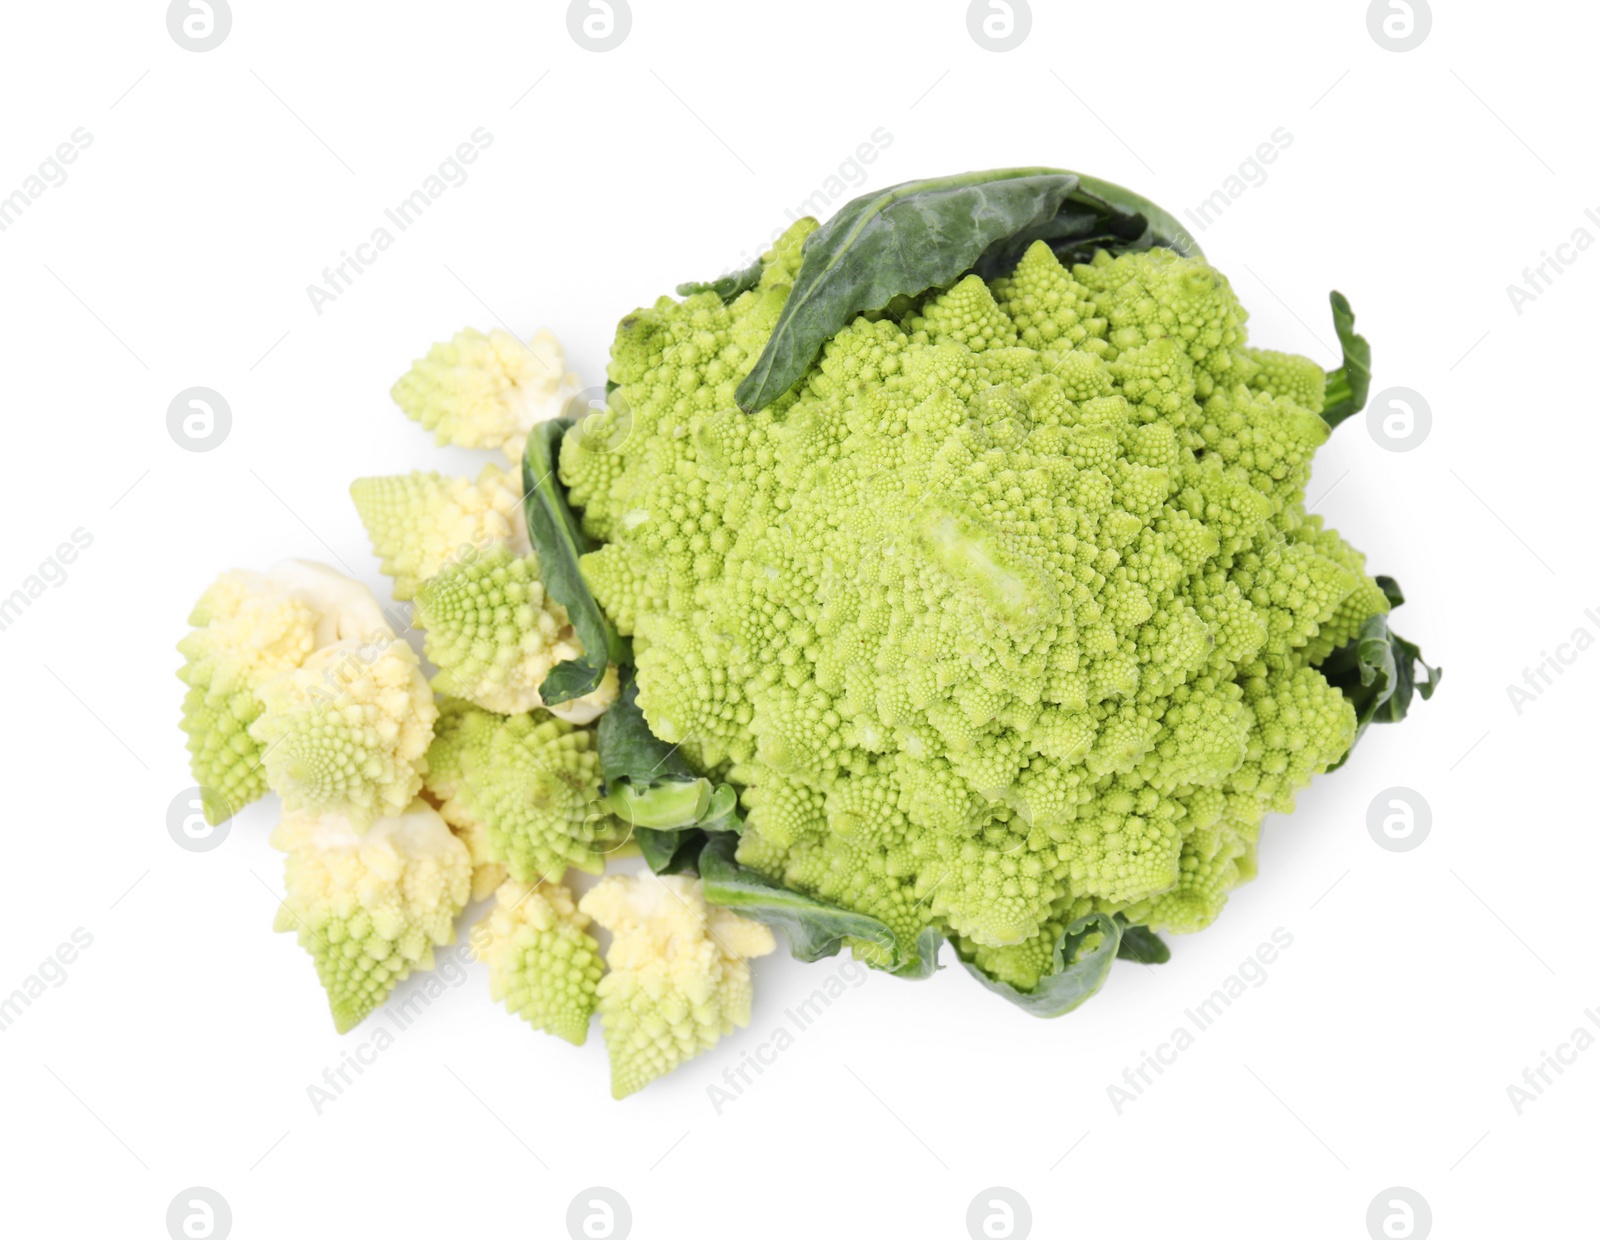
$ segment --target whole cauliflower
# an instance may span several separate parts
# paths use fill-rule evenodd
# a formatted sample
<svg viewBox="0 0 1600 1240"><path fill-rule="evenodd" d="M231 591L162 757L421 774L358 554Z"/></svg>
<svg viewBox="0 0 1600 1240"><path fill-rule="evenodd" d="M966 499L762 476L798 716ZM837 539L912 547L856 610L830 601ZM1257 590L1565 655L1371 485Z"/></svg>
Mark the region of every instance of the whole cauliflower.
<svg viewBox="0 0 1600 1240"><path fill-rule="evenodd" d="M1317 665L1390 604L1355 550L1303 508L1312 455L1328 436L1316 363L1246 346L1245 315L1226 279L1204 262L1159 249L1065 267L1039 242L1006 278L966 277L948 290L857 318L831 338L803 381L758 414L741 413L733 396L781 311L812 221L799 221L766 257L759 283L726 305L714 291L661 301L622 320L609 366L627 433L592 419L567 433L559 467L588 534L606 544L583 559L585 580L637 654L639 702L652 730L704 770L742 783L749 819L737 859L782 885L885 921L907 947L931 924L988 972L1027 985L1046 970L1061 927L1091 911L1183 932L1208 925L1236 884L1253 876L1259 823L1350 749L1356 713Z"/></svg>

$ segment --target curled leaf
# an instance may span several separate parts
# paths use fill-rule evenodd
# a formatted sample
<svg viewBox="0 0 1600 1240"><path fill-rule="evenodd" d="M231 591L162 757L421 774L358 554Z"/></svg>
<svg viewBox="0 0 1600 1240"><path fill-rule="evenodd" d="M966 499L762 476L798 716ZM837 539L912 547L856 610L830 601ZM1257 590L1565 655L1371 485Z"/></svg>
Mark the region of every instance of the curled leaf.
<svg viewBox="0 0 1600 1240"><path fill-rule="evenodd" d="M573 424L572 418L556 418L536 425L528 436L523 462L524 509L531 544L537 555L541 580L548 595L564 607L585 652L579 658L558 663L548 672L539 689L544 705L555 705L588 695L598 689L609 664L626 662L629 650L591 594L579 568L579 557L589 546L568 504L566 492L557 475L555 462L561 438Z"/></svg>
<svg viewBox="0 0 1600 1240"><path fill-rule="evenodd" d="M1371 346L1365 338L1354 331L1354 316L1348 301L1343 294L1336 290L1329 293L1336 331L1341 345L1343 360L1341 367L1326 373L1323 418L1331 428L1363 409L1369 394L1371 375Z"/></svg>
<svg viewBox="0 0 1600 1240"><path fill-rule="evenodd" d="M1052 971L1031 991L1025 992L991 977L970 961L963 961L964 966L986 988L1000 995L1030 1014L1043 1018L1060 1016L1073 1010L1095 994L1103 984L1119 951L1122 932L1116 920L1102 913L1093 913L1072 922L1054 944Z"/></svg>
<svg viewBox="0 0 1600 1240"><path fill-rule="evenodd" d="M1329 683L1340 690L1356 709L1357 729L1352 749L1371 722L1390 723L1405 719L1415 695L1430 699L1442 678L1442 668L1430 666L1423 660L1419 646L1396 634L1388 625L1388 614L1369 617L1352 641L1330 653L1319 668ZM1405 600L1393 578L1382 577L1376 579L1394 607ZM1349 752L1330 770L1343 765Z"/></svg>
<svg viewBox="0 0 1600 1240"><path fill-rule="evenodd" d="M893 931L878 919L837 907L783 887L737 862L734 855L738 840L730 833L712 834L698 861L705 899L785 932L795 958L809 962L837 954L846 939L860 940L879 949L890 962L887 971L903 978L925 978L935 972L942 936L932 927L924 927L911 952L903 949Z"/></svg>
<svg viewBox="0 0 1600 1240"><path fill-rule="evenodd" d="M731 302L744 292L756 286L760 279L763 268L762 260L758 257L751 265L708 282L686 282L678 285L675 290L679 296L686 297L705 292L715 292L725 304Z"/></svg>

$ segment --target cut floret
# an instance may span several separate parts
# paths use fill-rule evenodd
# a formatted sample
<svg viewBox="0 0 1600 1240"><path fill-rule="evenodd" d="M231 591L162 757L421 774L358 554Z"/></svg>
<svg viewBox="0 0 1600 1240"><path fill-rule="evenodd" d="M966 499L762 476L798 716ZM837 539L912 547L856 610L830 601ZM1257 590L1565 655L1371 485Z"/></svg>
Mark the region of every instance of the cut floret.
<svg viewBox="0 0 1600 1240"><path fill-rule="evenodd" d="M598 875L603 869L606 856L628 837L628 827L615 818L600 797L600 768L592 731L574 726L541 711L504 718L457 701L446 703L438 734L428 754L427 785L448 821L463 832L483 832L483 852L521 882L559 880L568 866Z"/></svg>
<svg viewBox="0 0 1600 1240"><path fill-rule="evenodd" d="M269 785L292 811L343 812L358 826L403 810L417 794L437 709L416 655L407 644L384 631L375 643L352 638L318 650L304 665L262 686L263 714L251 725L250 734L261 746Z"/></svg>
<svg viewBox="0 0 1600 1240"><path fill-rule="evenodd" d="M750 1023L751 983L747 960L775 950L773 933L765 926L706 903L698 879L682 875L659 877L610 875L583 897L578 906L614 936L606 957L610 969L598 987L601 1017L612 1067L613 1097L622 1098L713 1046L722 1037Z"/></svg>
<svg viewBox="0 0 1600 1240"><path fill-rule="evenodd" d="M532 885L508 879L497 891L495 906L473 932L474 953L489 966L491 996L535 1027L581 1046L597 1001L596 989L603 972L598 946L587 930L591 917L577 909L569 888L557 881Z"/></svg>
<svg viewBox="0 0 1600 1240"><path fill-rule="evenodd" d="M280 729L262 718L268 696L281 701L281 690L297 672L331 647L365 649L388 638L390 628L369 589L322 565L306 561L284 561L266 574L239 570L223 574L203 595L189 620L194 629L177 646L187 661L177 675L190 687L184 701L183 727L188 736L192 769L197 783L219 795L204 800L208 816L238 810L276 784L272 768L266 761L267 735L279 735ZM322 658L317 667L337 666L342 675L348 671L342 656Z"/></svg>
<svg viewBox="0 0 1600 1240"><path fill-rule="evenodd" d="M352 482L350 492L384 572L394 578L393 595L402 600L413 597L421 584L451 565L468 563L503 546L515 557L530 553L521 501L522 491L519 472L488 464L476 480L420 471L405 475L368 477Z"/></svg>
<svg viewBox="0 0 1600 1240"><path fill-rule="evenodd" d="M435 810L418 800L398 815L381 817L361 833L343 815L288 812L271 836L271 845L288 854L285 869L286 894L273 928L297 933L301 946L311 954L328 997L338 1032L346 1033L380 1005L389 992L414 969L433 968L433 948L453 942L453 920L468 901L471 865L465 848Z"/></svg>
<svg viewBox="0 0 1600 1240"><path fill-rule="evenodd" d="M521 462L526 435L535 424L561 415L568 401L581 390L578 376L566 369L562 347L552 334L542 329L526 344L500 328L486 334L468 327L446 342L436 343L393 387L391 396L407 415L435 434L436 442L471 448L500 449L513 463Z"/></svg>

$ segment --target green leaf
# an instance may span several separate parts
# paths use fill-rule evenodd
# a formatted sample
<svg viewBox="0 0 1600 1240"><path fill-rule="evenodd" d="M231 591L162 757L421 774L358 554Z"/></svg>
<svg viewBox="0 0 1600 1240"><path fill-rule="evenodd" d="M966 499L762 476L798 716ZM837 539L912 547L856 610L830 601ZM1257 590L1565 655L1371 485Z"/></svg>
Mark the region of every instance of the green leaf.
<svg viewBox="0 0 1600 1240"><path fill-rule="evenodd" d="M1067 927L1054 946L1052 972L1041 980L1031 992L1025 992L989 976L970 961L963 961L964 966L986 988L1002 996L1032 1015L1044 1018L1060 1016L1075 1009L1099 990L1119 953L1121 932L1116 920L1102 913L1094 913L1078 919ZM1098 943L1085 951L1090 934L1100 935Z"/></svg>
<svg viewBox="0 0 1600 1240"><path fill-rule="evenodd" d="M580 572L579 558L589 546L570 507L555 466L561 438L574 421L566 417L539 423L528 436L523 463L524 507L530 541L539 561L539 573L548 595L564 607L585 652L579 658L555 664L540 686L540 696L546 705L554 705L587 695L598 688L609 664L627 662L628 649L591 594Z"/></svg>
<svg viewBox="0 0 1600 1240"><path fill-rule="evenodd" d="M698 828L663 831L637 827L633 834L644 858L652 871L657 874L695 873L699 857L707 839L706 832Z"/></svg>
<svg viewBox="0 0 1600 1240"><path fill-rule="evenodd" d="M1163 247L1189 257L1204 258L1199 245L1175 218L1153 202L1116 185L1076 173L1079 182L1055 216L1038 226L1024 230L991 246L972 268L985 281L1009 273L1036 239L1045 241L1064 265L1090 260L1097 248L1117 253Z"/></svg>
<svg viewBox="0 0 1600 1240"><path fill-rule="evenodd" d="M1406 717L1415 695L1430 700L1442 677L1442 668L1432 667L1423 660L1419 646L1391 631L1386 614L1368 618L1352 641L1330 653L1319 668L1330 684L1340 689L1355 709L1358 727L1351 748L1358 742L1370 723L1397 723ZM1403 594L1392 578L1376 578L1393 606L1403 601ZM1338 769L1349 758L1349 752L1329 769ZM1419 681L1417 673L1419 666L1425 674Z"/></svg>
<svg viewBox="0 0 1600 1240"><path fill-rule="evenodd" d="M1161 245L1198 256L1199 248L1170 214L1121 187L1060 169L1018 168L976 172L900 184L850 201L804 241L801 266L766 347L735 393L740 407L751 413L771 403L804 375L825 342L859 313L881 311L897 297L916 296L951 284L971 269L987 279L1009 270L1034 240L1043 240L1068 261L1089 255L1098 246L1120 251Z"/></svg>
<svg viewBox="0 0 1600 1240"><path fill-rule="evenodd" d="M794 957L809 962L837 954L846 939L858 939L880 948L890 960L888 971L902 977L923 979L935 972L942 936L932 926L923 928L912 953L903 952L893 931L878 919L837 907L780 886L735 861L736 838L729 833L712 834L698 861L704 894L709 901L786 932Z"/></svg>
<svg viewBox="0 0 1600 1240"><path fill-rule="evenodd" d="M677 285L676 292L682 298L706 292L715 292L726 305L758 284L764 267L759 256L750 266L723 276L709 282L688 282Z"/></svg>
<svg viewBox="0 0 1600 1240"><path fill-rule="evenodd" d="M1117 958L1133 960L1145 964L1158 964L1170 961L1171 951L1167 944L1146 926L1126 924L1118 914L1121 937L1117 951Z"/></svg>
<svg viewBox="0 0 1600 1240"><path fill-rule="evenodd" d="M1368 398L1371 378L1371 346L1365 338L1354 331L1354 316L1348 301L1343 294L1335 290L1329 294L1336 331L1342 348L1343 360L1341 367L1326 373L1323 418L1331 428L1363 409Z"/></svg>
<svg viewBox="0 0 1600 1240"><path fill-rule="evenodd" d="M677 747L654 737L637 703L638 688L631 666L623 670L619 699L599 718L596 731L605 802L616 816L634 827L634 835L648 864L657 873L693 871L706 830L741 832L736 793L730 784L716 784L695 772Z"/></svg>

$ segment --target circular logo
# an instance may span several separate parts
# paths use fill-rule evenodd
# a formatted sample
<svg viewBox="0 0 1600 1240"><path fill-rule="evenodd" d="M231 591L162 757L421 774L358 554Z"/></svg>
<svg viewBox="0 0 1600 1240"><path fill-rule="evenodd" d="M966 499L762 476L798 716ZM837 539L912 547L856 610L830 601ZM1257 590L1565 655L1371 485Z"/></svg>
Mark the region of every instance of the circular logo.
<svg viewBox="0 0 1600 1240"><path fill-rule="evenodd" d="M220 846L228 836L233 808L222 794L212 789L196 786L182 790L170 803L167 814L168 832L179 847L191 852L208 852Z"/></svg>
<svg viewBox="0 0 1600 1240"><path fill-rule="evenodd" d="M573 419L580 428L577 444L580 450L587 453L606 454L620 451L632 436L633 418L620 391L616 389L608 396L603 385L584 389L570 398L563 410L563 416Z"/></svg>
<svg viewBox="0 0 1600 1240"><path fill-rule="evenodd" d="M172 39L183 49L193 52L206 52L214 49L225 40L231 30L231 11L226 0L171 0L166 13L166 24Z"/></svg>
<svg viewBox="0 0 1600 1240"><path fill-rule="evenodd" d="M570 35L581 48L593 52L606 52L614 49L624 42L631 30L631 11L626 0L572 0L567 9L566 22Z"/></svg>
<svg viewBox="0 0 1600 1240"><path fill-rule="evenodd" d="M1423 796L1415 790L1396 785L1381 792L1370 803L1367 813L1368 832L1378 845L1388 851L1399 853L1413 850L1423 843L1431 830L1431 808Z"/></svg>
<svg viewBox="0 0 1600 1240"><path fill-rule="evenodd" d="M168 1231L173 1240L222 1240L230 1234L232 1221L231 1209L221 1194L207 1187L191 1187L177 1194L168 1207L166 1218Z"/></svg>
<svg viewBox="0 0 1600 1240"><path fill-rule="evenodd" d="M1031 29L1031 10L1026 0L972 0L967 10L967 27L972 38L980 47L992 52L1007 52L1013 50L1025 41Z"/></svg>
<svg viewBox="0 0 1600 1240"><path fill-rule="evenodd" d="M568 1232L572 1240L623 1240L631 1231L632 1217L630 1208L625 1198L617 1191L607 1187L595 1186L578 1193L569 1205L566 1218Z"/></svg>
<svg viewBox="0 0 1600 1240"><path fill-rule="evenodd" d="M1369 434L1380 447L1395 453L1412 451L1425 441L1431 429L1431 410L1426 400L1414 390L1402 387L1393 387L1383 390L1370 400L1366 416Z"/></svg>
<svg viewBox="0 0 1600 1240"><path fill-rule="evenodd" d="M226 400L214 390L203 387L192 387L177 394L170 403L167 413L167 428L172 439L183 449L197 453L209 451L221 445L226 439L231 429L231 410Z"/></svg>
<svg viewBox="0 0 1600 1240"><path fill-rule="evenodd" d="M1372 0L1367 12L1367 27L1372 38L1382 49L1393 52L1408 52L1420 46L1426 39L1431 29L1431 11L1427 0Z"/></svg>
<svg viewBox="0 0 1600 1240"><path fill-rule="evenodd" d="M1396 1186L1380 1192L1369 1205L1366 1217L1368 1231L1373 1240L1425 1240L1431 1230L1432 1220L1431 1209L1421 1194L1410 1188Z"/></svg>
<svg viewBox="0 0 1600 1240"><path fill-rule="evenodd" d="M976 1195L968 1207L966 1218L968 1232L972 1240L1023 1240L1031 1231L1031 1210L1023 1195L1011 1188L996 1186L984 1190Z"/></svg>

